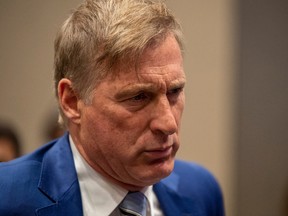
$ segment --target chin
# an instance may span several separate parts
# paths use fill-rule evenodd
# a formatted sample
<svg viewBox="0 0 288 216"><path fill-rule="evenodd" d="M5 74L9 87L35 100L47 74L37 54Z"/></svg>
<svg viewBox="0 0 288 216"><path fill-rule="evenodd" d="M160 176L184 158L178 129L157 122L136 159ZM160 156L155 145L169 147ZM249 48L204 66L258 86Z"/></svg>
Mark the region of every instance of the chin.
<svg viewBox="0 0 288 216"><path fill-rule="evenodd" d="M173 170L174 166L174 159L169 159L171 160L168 160L152 164L147 169L148 172L144 172L146 173L145 176L142 176L142 180L146 181L144 182L149 182L150 185L154 184L158 182L162 179L165 178L171 174Z"/></svg>

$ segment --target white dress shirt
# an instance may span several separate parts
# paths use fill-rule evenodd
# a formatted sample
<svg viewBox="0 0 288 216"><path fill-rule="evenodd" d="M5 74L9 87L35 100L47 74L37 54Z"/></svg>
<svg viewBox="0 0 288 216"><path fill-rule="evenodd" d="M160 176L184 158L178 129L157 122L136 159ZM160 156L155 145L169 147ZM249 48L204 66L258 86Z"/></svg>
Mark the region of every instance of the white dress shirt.
<svg viewBox="0 0 288 216"><path fill-rule="evenodd" d="M72 151L73 157L76 170L80 187L82 203L83 213L84 216L109 216L113 211L121 202L128 192L128 191L108 181L101 175L94 170L85 160L81 155L77 149L70 135L69 138L70 144ZM149 205L148 206L148 212L147 216L163 216L159 203L158 199L153 191L152 186L148 186L141 191L147 197Z"/></svg>

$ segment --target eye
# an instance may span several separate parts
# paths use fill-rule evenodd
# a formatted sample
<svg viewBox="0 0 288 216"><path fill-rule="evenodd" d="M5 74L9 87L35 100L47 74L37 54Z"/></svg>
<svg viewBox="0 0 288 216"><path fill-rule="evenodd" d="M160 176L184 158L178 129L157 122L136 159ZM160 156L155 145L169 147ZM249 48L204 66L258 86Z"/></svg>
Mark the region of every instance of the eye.
<svg viewBox="0 0 288 216"><path fill-rule="evenodd" d="M172 89L168 91L167 95L170 96L177 96L183 91L183 87L179 87L179 88Z"/></svg>
<svg viewBox="0 0 288 216"><path fill-rule="evenodd" d="M173 103L177 102L177 100L179 96L183 91L183 87L178 87L180 88L175 88L170 90L167 92L167 96L170 102Z"/></svg>
<svg viewBox="0 0 288 216"><path fill-rule="evenodd" d="M181 86L180 88L176 88L169 91L168 94L175 95L176 93L176 95L180 93L180 91L181 93L183 89Z"/></svg>
<svg viewBox="0 0 288 216"><path fill-rule="evenodd" d="M143 93L140 93L137 95L129 99L129 100L134 101L143 101L147 99L148 99L148 95L142 92Z"/></svg>
<svg viewBox="0 0 288 216"><path fill-rule="evenodd" d="M128 98L123 101L122 102L125 107L129 110L134 112L135 111L141 110L143 108L148 104L151 99L151 96L148 94L144 92L139 92L141 93L135 94L135 95Z"/></svg>
<svg viewBox="0 0 288 216"><path fill-rule="evenodd" d="M128 105L133 106L140 106L144 105L143 106L147 103L148 103L151 97L152 96L145 92L141 92L137 94L134 94L136 95L130 97L125 100Z"/></svg>

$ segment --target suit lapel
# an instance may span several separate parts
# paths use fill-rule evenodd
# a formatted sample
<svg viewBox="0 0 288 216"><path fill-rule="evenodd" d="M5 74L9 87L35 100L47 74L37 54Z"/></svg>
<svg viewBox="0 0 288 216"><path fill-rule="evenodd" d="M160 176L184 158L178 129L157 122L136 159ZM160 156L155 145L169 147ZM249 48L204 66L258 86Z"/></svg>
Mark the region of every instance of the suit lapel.
<svg viewBox="0 0 288 216"><path fill-rule="evenodd" d="M159 183L155 185L153 189L158 199L162 210L165 216L181 215L182 210L181 205L182 205L180 201L180 206L176 204L179 203L174 201L174 199L177 197L172 193L171 195L171 191L167 190L167 188L163 183Z"/></svg>
<svg viewBox="0 0 288 216"><path fill-rule="evenodd" d="M165 216L199 216L203 215L203 214L196 205L197 202L195 201L193 197L186 197L182 195L178 188L179 180L178 176L173 173L170 176L165 179L154 185L153 189L159 201L162 210Z"/></svg>
<svg viewBox="0 0 288 216"><path fill-rule="evenodd" d="M53 216L62 215L82 215L82 204L79 185L73 158L68 139L68 133L54 144L44 157L42 164L42 169L38 187L46 196L50 198L52 202L51 205L41 208L37 209L36 213L40 216L53 215Z"/></svg>

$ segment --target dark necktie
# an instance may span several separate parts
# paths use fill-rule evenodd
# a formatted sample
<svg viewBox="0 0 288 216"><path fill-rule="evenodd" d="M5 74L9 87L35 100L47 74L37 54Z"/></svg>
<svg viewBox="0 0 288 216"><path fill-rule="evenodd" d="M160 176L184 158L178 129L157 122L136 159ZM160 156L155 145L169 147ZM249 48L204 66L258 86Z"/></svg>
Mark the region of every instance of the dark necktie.
<svg viewBox="0 0 288 216"><path fill-rule="evenodd" d="M119 204L119 208L123 215L134 216L146 216L146 212L147 200L144 194L140 192L129 192L125 197L123 201Z"/></svg>

